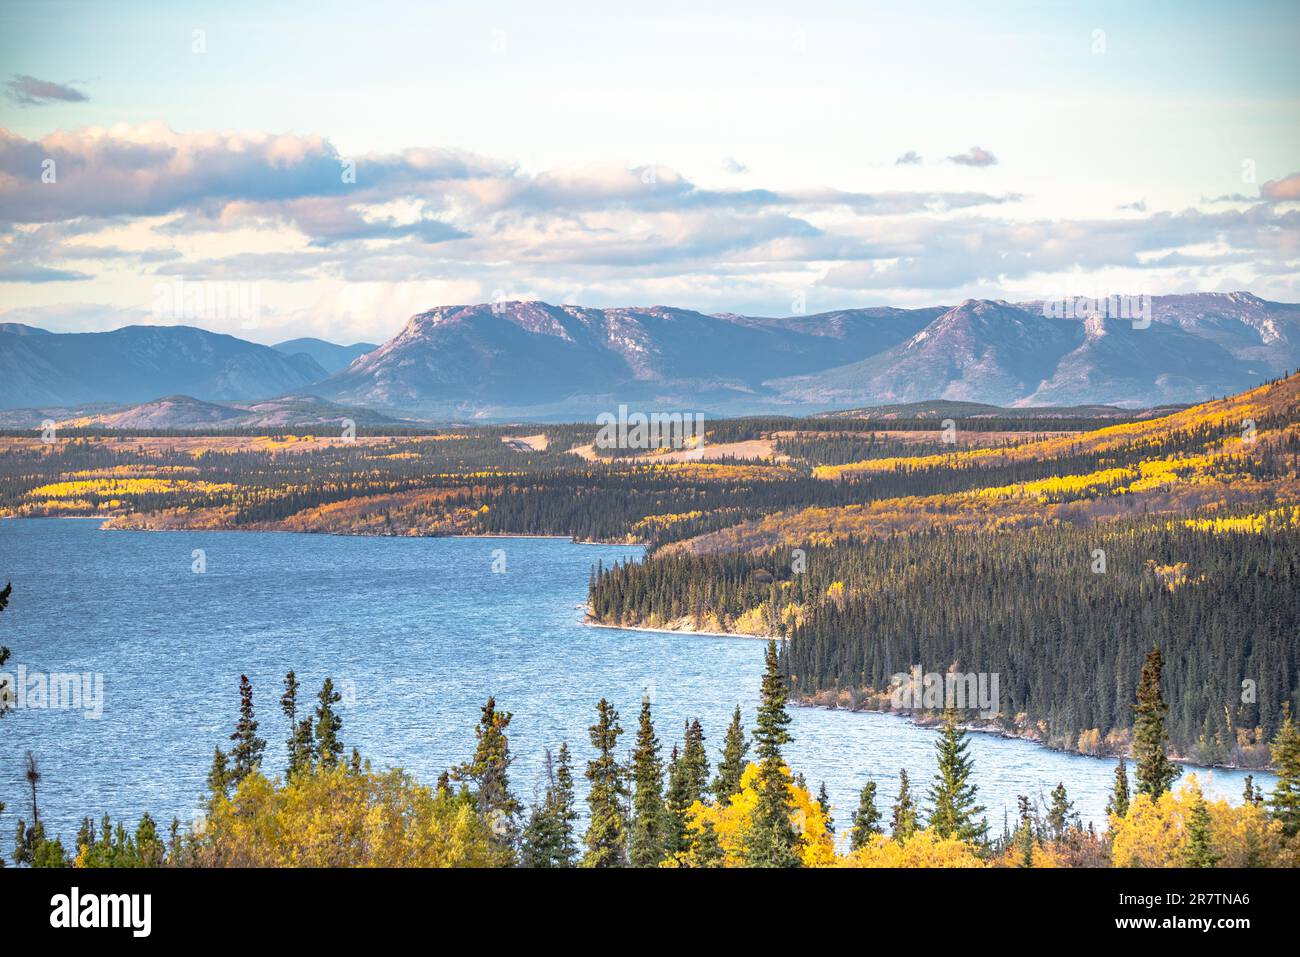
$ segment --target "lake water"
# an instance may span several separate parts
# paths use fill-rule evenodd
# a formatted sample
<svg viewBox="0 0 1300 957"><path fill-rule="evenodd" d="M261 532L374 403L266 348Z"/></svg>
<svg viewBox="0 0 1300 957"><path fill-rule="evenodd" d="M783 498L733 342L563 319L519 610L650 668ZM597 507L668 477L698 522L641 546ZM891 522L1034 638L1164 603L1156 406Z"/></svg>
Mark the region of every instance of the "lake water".
<svg viewBox="0 0 1300 957"><path fill-rule="evenodd" d="M591 565L639 558L639 547L577 545L554 539L363 538L251 532L121 532L100 530L97 520L0 520L0 582L13 579L13 597L0 619L0 642L14 652L6 671L102 673L105 705L99 720L71 710L17 710L0 721L0 800L9 804L0 824L0 849L9 853L16 816L30 817L22 756L34 751L42 773L40 810L49 830L70 841L82 816L108 813L134 823L145 809L161 822L194 816L215 745L225 746L237 715L239 675L251 677L270 769L283 769L287 727L277 705L284 672L294 668L310 700L327 674L347 697L342 738L379 767L400 766L426 782L470 755L479 708L490 693L515 716L508 733L515 756L512 782L521 799L532 800L544 749L568 740L580 774L591 751L587 734L598 698L608 696L622 715L624 749L630 753L642 691L651 693L665 756L687 717L701 717L714 760L735 703L752 729L762 663L763 643L750 639L589 628L579 624ZM866 778L878 780L880 805L887 814L902 766L922 793L934 772L934 733L891 715L795 709L789 759L814 788L825 780L843 833ZM1053 752L1029 743L976 734L971 745L976 778L993 833L1001 833L1004 809L1014 819L1017 794L1044 796L1061 780L1084 818L1101 822L1115 762ZM1207 790L1239 800L1245 774L1219 770L1208 776ZM196 574L194 550L203 550L207 570Z"/></svg>

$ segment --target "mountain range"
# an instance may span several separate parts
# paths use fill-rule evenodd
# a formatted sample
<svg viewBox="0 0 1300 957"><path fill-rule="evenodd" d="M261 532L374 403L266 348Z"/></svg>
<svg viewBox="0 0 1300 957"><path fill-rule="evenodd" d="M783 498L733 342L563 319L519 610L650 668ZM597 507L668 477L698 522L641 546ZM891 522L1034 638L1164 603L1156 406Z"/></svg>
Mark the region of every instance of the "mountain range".
<svg viewBox="0 0 1300 957"><path fill-rule="evenodd" d="M952 307L876 307L776 318L704 313L664 306L601 309L530 301L441 307L417 314L388 343L345 346L305 338L267 347L189 327L134 326L107 333L56 334L17 324L0 325L0 407L70 406L88 403L139 403L177 394L219 404L306 393L343 406L364 406L381 414L435 419L588 418L619 403L721 414L810 412L939 399L1017 407L1101 404L1135 407L1192 402L1238 392L1300 366L1300 305L1270 302L1239 291L1152 297L1148 324L1087 314L1064 318L1040 301L968 300Z"/></svg>

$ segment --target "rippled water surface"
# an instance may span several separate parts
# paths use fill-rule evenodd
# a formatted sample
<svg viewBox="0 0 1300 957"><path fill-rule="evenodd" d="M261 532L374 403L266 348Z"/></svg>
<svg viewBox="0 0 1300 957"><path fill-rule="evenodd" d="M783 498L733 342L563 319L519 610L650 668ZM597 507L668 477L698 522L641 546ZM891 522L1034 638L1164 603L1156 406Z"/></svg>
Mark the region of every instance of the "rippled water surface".
<svg viewBox="0 0 1300 957"><path fill-rule="evenodd" d="M761 641L591 628L578 624L591 565L639 558L637 547L577 545L554 539L365 538L242 532L109 532L92 520L0 520L0 580L13 579L14 597L0 619L0 642L13 650L9 671L102 673L106 707L97 721L72 711L21 710L0 721L0 799L10 806L0 821L0 844L7 852L16 815L29 813L21 759L31 749L42 767L41 812L50 830L69 839L82 815L108 813L134 821L145 809L163 821L194 814L215 745L224 744L237 714L239 674L250 676L270 767L282 768L286 723L277 706L283 674L292 667L311 697L328 674L348 697L341 736L379 766L400 766L431 783L441 770L468 757L479 708L490 693L515 716L510 728L516 791L531 800L544 750L566 739L582 767L590 752L586 731L598 698L608 696L622 714L628 751L643 687L651 689L664 754L688 717L701 717L714 758L733 706L739 702L751 727L762 662ZM901 766L923 790L934 771L933 733L894 716L795 709L790 760L814 787L825 780L843 831L867 776L878 779L882 808L893 799ZM1114 762L1055 753L1025 742L974 734L971 747L982 802L997 833L1022 792L1038 797L1063 780L1084 818L1101 820ZM1239 798L1244 774L1217 770L1207 789ZM192 572L194 549L206 554L206 573Z"/></svg>

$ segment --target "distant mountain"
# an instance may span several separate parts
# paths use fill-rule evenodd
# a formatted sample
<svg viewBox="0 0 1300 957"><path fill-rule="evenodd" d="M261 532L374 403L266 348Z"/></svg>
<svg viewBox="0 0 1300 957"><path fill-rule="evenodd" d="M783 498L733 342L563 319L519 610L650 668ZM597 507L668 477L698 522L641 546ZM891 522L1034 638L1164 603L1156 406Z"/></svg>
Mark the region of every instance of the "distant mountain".
<svg viewBox="0 0 1300 957"><path fill-rule="evenodd" d="M776 319L707 314L668 307L596 309L531 301L444 307L416 315L396 337L319 386L322 393L342 401L446 415L586 415L620 401L652 402L677 407L742 410L787 403L761 383L775 376L812 372L875 353L912 334L941 310L847 310L827 315Z"/></svg>
<svg viewBox="0 0 1300 957"><path fill-rule="evenodd" d="M315 360L304 354L286 356L272 348L186 326L130 326L110 332L57 334L0 330L0 407L71 405L94 402L133 403L151 400L158 396L182 393L203 400L249 399L299 390L329 375Z"/></svg>
<svg viewBox="0 0 1300 957"><path fill-rule="evenodd" d="M341 345L317 338L303 337L275 344L272 348L286 355L304 354L310 357L328 373L333 374L344 369L359 357L377 348L377 344L367 343L356 343L349 345Z"/></svg>
<svg viewBox="0 0 1300 957"><path fill-rule="evenodd" d="M111 333L60 335L24 327L0 331L0 407L146 402L160 395L182 394L213 403L309 392L328 400L394 415L463 420L586 419L624 403L645 410L703 411L714 415L791 414L934 400L1013 406L1115 405L1127 408L1195 402L1237 392L1300 367L1300 305L1268 302L1245 292L1153 297L1149 325L1091 315L1061 317L1037 302L971 300L955 305L908 309L877 307L778 318L704 313L664 306L599 309L539 302L509 302L441 307L417 314L387 344L340 346L320 340L292 340L273 348L183 327L131 327Z"/></svg>
<svg viewBox="0 0 1300 957"><path fill-rule="evenodd" d="M344 406L305 393L249 403L225 404L203 401L184 395L173 395L134 405L0 410L0 428L21 429L39 428L44 421L53 421L57 428L154 429L174 429L217 430L231 428L341 428L346 419L360 427L371 425L400 425L409 423L367 409Z"/></svg>

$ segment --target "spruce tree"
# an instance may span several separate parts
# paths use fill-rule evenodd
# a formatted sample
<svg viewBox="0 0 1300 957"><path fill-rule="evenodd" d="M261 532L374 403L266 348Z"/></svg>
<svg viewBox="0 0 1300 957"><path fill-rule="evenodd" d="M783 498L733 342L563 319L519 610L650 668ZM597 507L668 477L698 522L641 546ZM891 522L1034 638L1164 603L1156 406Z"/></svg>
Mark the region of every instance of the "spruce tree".
<svg viewBox="0 0 1300 957"><path fill-rule="evenodd" d="M689 855L691 866L698 868L722 868L725 862L725 852L721 845L712 821L705 819L699 828L692 829Z"/></svg>
<svg viewBox="0 0 1300 957"><path fill-rule="evenodd" d="M12 699L16 694L16 688L11 688L8 678L0 683L0 719L4 718L12 703ZM0 592L0 612L4 611L7 606L12 590L12 584L10 581ZM11 654L10 649L0 644L0 669L4 666ZM4 804L0 804L0 811L3 811ZM1 858L0 866L3 866Z"/></svg>
<svg viewBox="0 0 1300 957"><path fill-rule="evenodd" d="M1279 821L1286 836L1291 839L1300 833L1300 731L1297 727L1288 702L1283 707L1283 722L1270 747L1272 762L1276 770L1277 781L1268 803L1273 818Z"/></svg>
<svg viewBox="0 0 1300 957"><path fill-rule="evenodd" d="M692 803L703 799L709 786L709 762L705 737L700 721L696 718L689 722L685 727L681 757L687 795Z"/></svg>
<svg viewBox="0 0 1300 957"><path fill-rule="evenodd" d="M688 810L692 803L689 797L689 785L686 771L677 746L673 745L668 766L668 782L665 800L666 809L665 840L665 853L668 858L682 854L689 849L690 841L688 822Z"/></svg>
<svg viewBox="0 0 1300 957"><path fill-rule="evenodd" d="M1069 801L1064 783L1060 782L1051 792L1051 802L1048 808L1047 817L1047 826L1054 840L1059 841L1063 839L1073 817L1072 813L1073 803Z"/></svg>
<svg viewBox="0 0 1300 957"><path fill-rule="evenodd" d="M721 759L711 788L718 802L722 804L730 800L740 789L741 780L746 764L746 758L750 747L745 734L741 719L741 710L737 704L725 736Z"/></svg>
<svg viewBox="0 0 1300 957"><path fill-rule="evenodd" d="M958 724L955 710L948 708L944 726L937 741L938 769L929 796L933 806L928 823L940 837L979 842L984 841L987 825L979 817L985 809L975 803L978 787L971 782L972 762L967 753L969 745L966 734Z"/></svg>
<svg viewBox="0 0 1300 957"><path fill-rule="evenodd" d="M871 839L881 832L881 815L876 804L877 783L869 780L861 790L858 808L852 817L852 829L850 835L850 850L858 850L870 843Z"/></svg>
<svg viewBox="0 0 1300 957"><path fill-rule="evenodd" d="M231 795L231 782L228 759L225 753L219 747L215 747L211 766L207 779L207 784L209 795L209 807L218 799L229 799Z"/></svg>
<svg viewBox="0 0 1300 957"><path fill-rule="evenodd" d="M788 774L780 747L791 740L787 728L791 720L786 708L788 690L785 676L781 673L775 641L769 641L765 657L765 670L761 685L761 697L754 734L758 771L756 782L757 799L745 844L745 860L750 867L794 867L800 864L798 853L799 838L790 819L792 807Z"/></svg>
<svg viewBox="0 0 1300 957"><path fill-rule="evenodd" d="M265 740L257 736L258 723L254 716L253 693L252 685L246 675L240 675L240 715L235 730L230 736L230 740L234 743L229 754L231 760L230 777L231 786L237 788L240 782L259 768L266 745Z"/></svg>
<svg viewBox="0 0 1300 957"><path fill-rule="evenodd" d="M656 867L663 858L665 851L665 808L663 798L663 769L660 757L660 745L654 730L650 701L646 696L642 701L636 744L632 758L632 775L634 787L629 855L630 864L634 867Z"/></svg>
<svg viewBox="0 0 1300 957"><path fill-rule="evenodd" d="M1177 768L1168 760L1166 748L1168 737L1164 722L1169 708L1163 698L1161 687L1163 660L1160 649L1156 645L1146 656L1137 693L1132 749L1136 765L1137 792L1146 794L1154 800L1167 791L1178 775Z"/></svg>
<svg viewBox="0 0 1300 957"><path fill-rule="evenodd" d="M831 811L831 805L829 797L824 781L820 783L817 799L817 802L824 817L827 831L831 834L835 834L835 828Z"/></svg>
<svg viewBox="0 0 1300 957"><path fill-rule="evenodd" d="M554 814L558 824L558 839L556 845L555 862L557 866L570 867L574 865L577 852L574 829L577 818L576 801L571 755L566 742L562 742L558 753L554 808Z"/></svg>
<svg viewBox="0 0 1300 957"><path fill-rule="evenodd" d="M1186 866L1196 868L1213 868L1221 858L1213 844L1210 829L1211 821L1207 804L1198 787L1194 795L1194 801L1186 825L1186 845L1184 851L1184 862Z"/></svg>
<svg viewBox="0 0 1300 957"><path fill-rule="evenodd" d="M311 765L311 747L310 720L305 721L305 729L297 716L297 697L300 686L294 671L290 669L285 676L283 693L280 701L281 709L289 723L289 736L286 743L288 755L287 773L290 777Z"/></svg>
<svg viewBox="0 0 1300 957"><path fill-rule="evenodd" d="M1021 794L1018 799L1019 820L1014 839L1014 844L1019 855L1019 866L1023 868L1031 868L1033 864L1033 853L1036 843L1034 824L1030 809L1029 797Z"/></svg>
<svg viewBox="0 0 1300 957"><path fill-rule="evenodd" d="M918 828L917 812L910 788L909 775L904 768L900 772L900 785L898 794L892 809L891 836L901 844L914 834Z"/></svg>
<svg viewBox="0 0 1300 957"><path fill-rule="evenodd" d="M1121 757L1115 771L1115 778L1111 794L1106 807L1107 814L1125 818L1128 813L1130 798L1126 761Z"/></svg>
<svg viewBox="0 0 1300 957"><path fill-rule="evenodd" d="M494 844L507 860L513 861L520 805L510 790L508 770L513 761L506 732L513 714L496 709L494 697L489 696L481 711L481 716L475 731L476 747L472 760L453 769L453 778L473 784L479 814L492 830Z"/></svg>
<svg viewBox="0 0 1300 957"><path fill-rule="evenodd" d="M591 820L584 836L585 851L581 863L585 867L618 867L627 865L627 821L624 801L628 795L623 771L616 757L617 738L622 734L618 713L608 701L602 698L597 705L597 722L589 728L591 742L597 753L596 758L588 762L586 776L590 784L588 799Z"/></svg>
<svg viewBox="0 0 1300 957"><path fill-rule="evenodd" d="M342 726L342 719L333 708L342 700L342 695L335 690L331 679L327 676L318 695L318 703L315 713L315 755L323 767L333 769L341 756L343 746L338 734Z"/></svg>
<svg viewBox="0 0 1300 957"><path fill-rule="evenodd" d="M545 753L544 772L547 785L544 799L540 806L534 807L521 837L521 863L528 868L560 868L572 866L574 853L572 827L573 819L573 783L567 746L562 744L558 765L553 761L549 748Z"/></svg>

